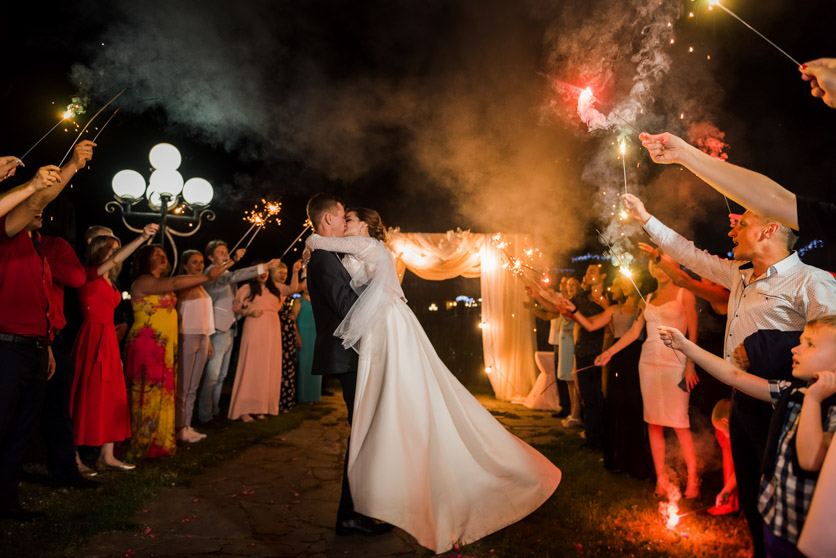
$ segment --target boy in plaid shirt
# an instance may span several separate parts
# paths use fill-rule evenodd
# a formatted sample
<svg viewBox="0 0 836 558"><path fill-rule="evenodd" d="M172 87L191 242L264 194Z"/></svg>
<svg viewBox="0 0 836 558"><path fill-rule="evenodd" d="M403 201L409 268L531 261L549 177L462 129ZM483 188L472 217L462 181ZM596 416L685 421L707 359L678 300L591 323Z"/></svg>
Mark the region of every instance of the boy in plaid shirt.
<svg viewBox="0 0 836 558"><path fill-rule="evenodd" d="M775 406L765 455L758 507L764 519L764 541L768 555L772 558L797 555L796 544L808 510L819 471L836 427L836 315L829 315L807 322L798 346L793 349L792 382L781 380L767 380L735 368L732 364L700 348L689 341L677 329L660 326L660 335L667 345L682 352L705 370L722 381L754 397L771 403Z"/></svg>

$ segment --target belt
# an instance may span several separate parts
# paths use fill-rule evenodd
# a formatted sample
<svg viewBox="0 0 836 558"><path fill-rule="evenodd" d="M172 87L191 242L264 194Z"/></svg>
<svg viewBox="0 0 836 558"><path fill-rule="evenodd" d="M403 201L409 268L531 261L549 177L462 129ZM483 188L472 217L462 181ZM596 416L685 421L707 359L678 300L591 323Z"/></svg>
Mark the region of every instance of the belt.
<svg viewBox="0 0 836 558"><path fill-rule="evenodd" d="M51 341L47 339L43 338L30 337L4 333L0 333L0 341L5 342L29 345L39 349L45 348L51 345Z"/></svg>

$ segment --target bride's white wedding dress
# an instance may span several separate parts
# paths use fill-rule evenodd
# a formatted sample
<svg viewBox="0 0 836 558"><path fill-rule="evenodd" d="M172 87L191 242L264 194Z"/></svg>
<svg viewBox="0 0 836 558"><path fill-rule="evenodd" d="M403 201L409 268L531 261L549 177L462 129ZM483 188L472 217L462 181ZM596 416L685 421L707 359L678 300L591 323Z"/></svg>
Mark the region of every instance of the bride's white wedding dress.
<svg viewBox="0 0 836 558"><path fill-rule="evenodd" d="M360 354L347 474L356 511L397 526L412 535L423 546L441 554L457 543L467 544L516 522L531 513L548 499L561 481L561 471L540 453L510 433L462 386L439 358L424 331L403 297L394 263L384 243L368 237L325 238L314 234L307 242L309 248L344 253L343 262L352 277L352 287L361 295L335 333Z"/></svg>

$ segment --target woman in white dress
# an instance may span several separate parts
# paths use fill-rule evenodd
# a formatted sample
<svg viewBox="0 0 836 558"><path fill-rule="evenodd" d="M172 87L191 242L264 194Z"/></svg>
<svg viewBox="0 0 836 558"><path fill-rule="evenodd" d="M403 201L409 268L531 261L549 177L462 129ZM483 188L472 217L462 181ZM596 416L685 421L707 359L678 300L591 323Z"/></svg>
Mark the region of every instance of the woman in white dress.
<svg viewBox="0 0 836 558"><path fill-rule="evenodd" d="M690 391L698 381L693 361L664 345L658 334L658 325L682 328L694 343L697 337L697 317L694 294L673 284L670 278L651 261L648 269L657 282L657 289L648 297L646 307L627 332L612 346L596 359L596 363L602 366L609 362L612 356L638 339L641 330L646 327L647 336L642 348L639 364L639 374L644 410L644 419L648 426L648 434L657 480L656 495L668 497L671 486L665 467L665 449L664 426L673 428L678 438L686 465L688 477L684 498L697 498L699 491L696 452L690 428L689 415L689 403Z"/></svg>
<svg viewBox="0 0 836 558"><path fill-rule="evenodd" d="M378 214L372 210L359 209L346 212L347 221L346 238L328 238L313 234L307 241L308 248L344 253L343 262L352 278L351 286L360 296L334 334L359 353L355 405L347 470L355 511L392 524L411 534L423 546L440 553L450 549L455 543L467 544L510 525L531 513L548 499L561 481L561 472L548 459L509 432L461 385L440 359L415 316L406 304L392 258L385 244L385 232Z"/></svg>

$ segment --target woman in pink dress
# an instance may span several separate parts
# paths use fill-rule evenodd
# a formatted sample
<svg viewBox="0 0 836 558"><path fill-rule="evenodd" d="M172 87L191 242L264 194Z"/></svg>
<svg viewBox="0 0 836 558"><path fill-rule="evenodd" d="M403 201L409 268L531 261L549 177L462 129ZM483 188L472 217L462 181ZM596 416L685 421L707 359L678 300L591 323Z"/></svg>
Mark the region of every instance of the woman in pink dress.
<svg viewBox="0 0 836 558"><path fill-rule="evenodd" d="M293 277L290 286L273 281L267 270L238 289L234 306L237 313L246 316L243 331L228 417L233 420L239 419L245 422L252 422L254 417L262 420L267 414L278 415L281 389L282 360L281 328L278 312L281 306L281 298L298 291L298 271L302 265L298 260L294 265Z"/></svg>
<svg viewBox="0 0 836 558"><path fill-rule="evenodd" d="M122 262L144 242L155 235L159 225L149 223L135 240L120 249L120 241L114 236L99 236L92 239L86 264L87 282L78 290L83 320L73 348L73 357L76 371L71 392L71 414L74 425L74 441L77 446L102 446L96 465L98 469L130 470L135 467L115 458L113 452L114 443L128 439L131 435L130 418L121 358L114 322L114 312L121 300L121 295L112 282L120 272ZM76 459L82 472L86 472L87 468L76 453Z"/></svg>
<svg viewBox="0 0 836 558"><path fill-rule="evenodd" d="M678 438L686 465L688 478L684 498L696 498L699 493L699 481L695 446L690 429L689 414L690 389L697 385L698 380L693 361L685 357L681 352L672 350L663 343L658 332L658 325L670 326L688 332L689 339L696 343L697 335L697 316L694 294L673 284L669 276L651 261L648 269L657 282L657 288L647 299L646 307L627 332L612 346L596 359L595 364L604 366L614 355L637 339L642 329L646 327L647 337L643 344L639 365L639 373L644 409L644 419L647 424L652 457L657 478L656 495L670 497L671 491L678 494L678 489L670 482L665 465L665 447L664 426L673 428Z"/></svg>

